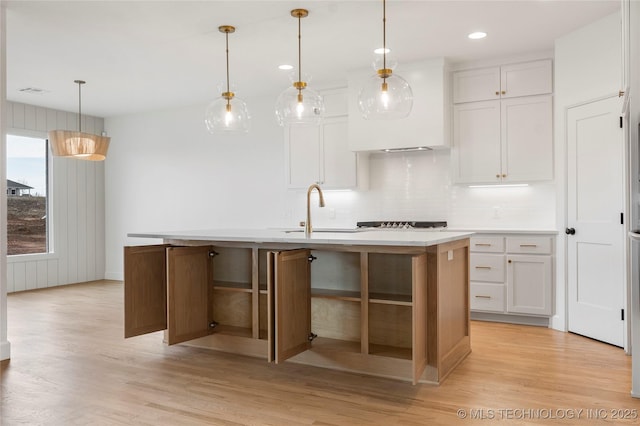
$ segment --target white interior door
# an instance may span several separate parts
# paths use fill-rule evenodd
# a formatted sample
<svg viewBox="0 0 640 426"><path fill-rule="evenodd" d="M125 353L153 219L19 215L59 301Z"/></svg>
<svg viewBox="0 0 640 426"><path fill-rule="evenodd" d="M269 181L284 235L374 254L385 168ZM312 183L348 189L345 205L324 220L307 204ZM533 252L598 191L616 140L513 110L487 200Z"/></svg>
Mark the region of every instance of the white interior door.
<svg viewBox="0 0 640 426"><path fill-rule="evenodd" d="M624 210L624 144L622 130L619 125L620 100L613 97L569 109L567 119L568 153L568 211L567 216L568 265L568 325L569 331L619 346L623 346L623 322L621 315L624 298L624 226L621 222L621 214Z"/></svg>

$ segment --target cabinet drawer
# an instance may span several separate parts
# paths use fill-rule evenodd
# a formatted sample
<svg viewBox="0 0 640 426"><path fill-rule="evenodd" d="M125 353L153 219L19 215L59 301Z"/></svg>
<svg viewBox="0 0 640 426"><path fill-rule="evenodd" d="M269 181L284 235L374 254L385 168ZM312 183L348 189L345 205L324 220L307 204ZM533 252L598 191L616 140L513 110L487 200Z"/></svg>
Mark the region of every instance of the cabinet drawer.
<svg viewBox="0 0 640 426"><path fill-rule="evenodd" d="M552 238L548 237L507 237L507 242L506 244L508 253L521 253L544 254L552 254Z"/></svg>
<svg viewBox="0 0 640 426"><path fill-rule="evenodd" d="M503 255L491 254L475 254L475 253L470 256L470 281L505 282L505 258Z"/></svg>
<svg viewBox="0 0 640 426"><path fill-rule="evenodd" d="M470 240L470 250L473 252L481 252L500 253L504 252L504 237L472 237Z"/></svg>
<svg viewBox="0 0 640 426"><path fill-rule="evenodd" d="M504 297L504 285L500 284L492 284L471 282L470 287L470 310L477 310L497 312L504 312L505 308Z"/></svg>

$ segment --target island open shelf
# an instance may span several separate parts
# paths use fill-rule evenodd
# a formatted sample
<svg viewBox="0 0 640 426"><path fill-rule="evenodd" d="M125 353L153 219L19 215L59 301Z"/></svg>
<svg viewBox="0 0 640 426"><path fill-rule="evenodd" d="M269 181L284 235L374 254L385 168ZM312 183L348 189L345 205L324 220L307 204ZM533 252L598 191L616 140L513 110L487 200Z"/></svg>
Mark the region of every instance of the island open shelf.
<svg viewBox="0 0 640 426"><path fill-rule="evenodd" d="M469 233L443 233L422 241L375 244L375 240L360 240L359 244L341 244L330 239L316 241L297 237L290 241L238 241L232 238L179 238L167 233L161 246L125 247L125 336L129 337L163 329L167 344L184 344L258 357L274 363L293 362L404 380L413 382L440 383L470 351L469 326ZM425 239L427 232L415 237Z"/></svg>

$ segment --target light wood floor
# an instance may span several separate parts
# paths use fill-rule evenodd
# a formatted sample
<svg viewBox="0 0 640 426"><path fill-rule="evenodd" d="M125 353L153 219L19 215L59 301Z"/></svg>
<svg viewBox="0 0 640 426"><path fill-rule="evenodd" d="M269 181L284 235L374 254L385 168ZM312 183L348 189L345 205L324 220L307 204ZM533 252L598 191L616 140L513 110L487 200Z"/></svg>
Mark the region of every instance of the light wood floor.
<svg viewBox="0 0 640 426"><path fill-rule="evenodd" d="M0 424L5 425L281 425L344 425L367 424L397 425L506 424L638 424L638 420L617 420L613 418L617 413L635 417L640 416L640 401L630 397L630 360L622 350L578 336L541 328L476 322L472 323L472 353L441 386L417 385L293 364L270 365L261 360L182 346L164 347L161 333L123 340L123 321L122 282L105 281L8 295L9 336L12 346L12 361L2 363L1 382ZM460 419L457 411L462 410L469 417ZM596 415L607 420L595 421Z"/></svg>

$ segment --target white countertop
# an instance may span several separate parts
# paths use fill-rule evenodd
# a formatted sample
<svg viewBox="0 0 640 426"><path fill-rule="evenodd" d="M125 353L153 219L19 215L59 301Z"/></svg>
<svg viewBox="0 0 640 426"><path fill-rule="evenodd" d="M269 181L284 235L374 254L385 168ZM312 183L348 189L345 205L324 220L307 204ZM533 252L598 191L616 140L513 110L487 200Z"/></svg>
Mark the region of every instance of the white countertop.
<svg viewBox="0 0 640 426"><path fill-rule="evenodd" d="M345 230L317 230L306 239L303 230L261 229L210 229L205 230L129 233L127 237L150 238L160 238L166 240L179 240L258 243L278 243L344 245L351 245L406 246L415 247L436 245L470 237L474 232L431 231L391 230L353 230L349 232Z"/></svg>

